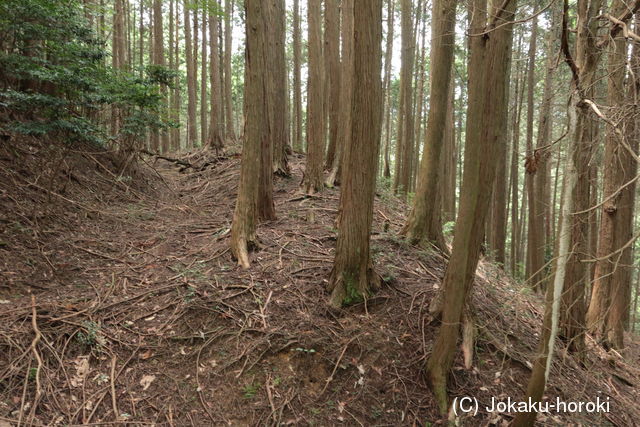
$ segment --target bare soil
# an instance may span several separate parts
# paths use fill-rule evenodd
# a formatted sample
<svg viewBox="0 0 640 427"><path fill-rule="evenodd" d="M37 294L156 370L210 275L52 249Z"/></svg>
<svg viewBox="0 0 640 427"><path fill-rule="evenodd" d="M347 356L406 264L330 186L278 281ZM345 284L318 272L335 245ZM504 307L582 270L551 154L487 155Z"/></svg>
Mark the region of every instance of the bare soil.
<svg viewBox="0 0 640 427"><path fill-rule="evenodd" d="M111 153L95 149L74 150L33 140L4 141L0 147L0 425L339 425L427 425L443 424L422 373L439 322L429 316L428 305L437 296L447 259L435 251L413 247L397 236L408 206L381 189L375 205L372 249L377 271L384 280L383 289L364 303L336 312L327 308L325 285L332 265L339 189L329 189L312 198L299 195L304 158L291 156L292 177L275 179L276 220L259 224L260 247L252 254L252 269L239 269L227 249L241 158L230 149L223 157L204 151L180 156L181 163L149 158L126 176L120 173ZM482 408L494 398L522 398L538 341L543 308L542 299L506 276L498 266L482 261L472 295L477 333L473 368L466 370L459 354L450 379L450 396L475 396L482 405L477 416L458 418L460 425L506 425L513 416L489 414ZM566 354L561 342L552 370L546 398L582 401L610 398L610 414L540 414L539 425L635 425L640 418L639 344L629 335L630 349L624 355L605 351L589 341L589 351L580 357Z"/></svg>

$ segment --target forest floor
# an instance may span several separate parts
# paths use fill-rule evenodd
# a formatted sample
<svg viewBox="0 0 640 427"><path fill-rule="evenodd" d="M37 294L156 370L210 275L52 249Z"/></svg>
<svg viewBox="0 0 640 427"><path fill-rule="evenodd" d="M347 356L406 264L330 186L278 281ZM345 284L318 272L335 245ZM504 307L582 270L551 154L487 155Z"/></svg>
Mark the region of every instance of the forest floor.
<svg viewBox="0 0 640 427"><path fill-rule="evenodd" d="M332 265L339 190L331 188L312 198L297 193L304 165L302 156L291 156L292 177L274 179L277 220L259 224L260 248L251 254L252 269L239 270L229 251L229 235L241 159L230 151L223 158L204 151L182 156L182 165L159 159L140 165L133 177L119 175L110 153L78 151L26 140L0 146L0 424L171 425L430 425L442 423L422 372L439 323L429 316L428 305L437 294L447 261L440 253L410 246L397 235L408 207L383 189L376 198L372 242L375 267L385 281L382 290L365 302L337 313L327 308L325 285ZM461 425L506 425L513 417L509 414L489 414L484 408L492 399L522 398L538 341L543 309L542 297L513 281L491 262L480 262L472 299L478 332L472 369L465 369L459 354L450 379L450 396L473 396L482 404L476 417L457 418ZM611 400L610 414L540 414L540 425L634 425L640 418L639 342L631 345L625 355L605 351L591 343L581 360L565 353L561 342L553 366L546 398L579 401Z"/></svg>

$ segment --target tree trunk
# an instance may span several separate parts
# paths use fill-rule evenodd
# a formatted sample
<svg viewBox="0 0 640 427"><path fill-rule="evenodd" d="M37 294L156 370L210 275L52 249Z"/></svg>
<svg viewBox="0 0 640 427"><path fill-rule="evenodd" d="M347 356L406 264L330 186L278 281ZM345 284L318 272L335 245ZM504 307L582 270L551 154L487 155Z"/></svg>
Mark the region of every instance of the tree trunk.
<svg viewBox="0 0 640 427"><path fill-rule="evenodd" d="M538 26L537 21L537 17L533 17L532 28L529 47L528 60L527 85L527 110L526 141L527 159L525 165L525 184L527 192L528 211L527 243L525 276L534 290L538 291L542 290L540 278L540 274L534 274L539 271L544 263L544 258L539 257L540 253L539 248L543 247L542 239L544 235L538 234L540 230L539 226L542 219L536 214L535 205L535 195L534 180L538 165L538 161L535 156L533 148L534 97L535 85L535 70Z"/></svg>
<svg viewBox="0 0 640 427"><path fill-rule="evenodd" d="M269 80L272 84L271 88L272 118L271 130L273 135L273 172L281 176L288 176L290 172L287 157L287 151L289 147L289 134L287 126L289 119L288 110L287 69L285 51L286 34L285 29L285 0L271 0L272 26L269 32L270 38L270 52L268 56L269 64L268 71L273 74Z"/></svg>
<svg viewBox="0 0 640 427"><path fill-rule="evenodd" d="M519 193L519 150L520 128L521 116L524 91L522 89L523 83L521 73L521 66L519 61L516 70L514 96L514 103L512 125L512 144L510 168L511 215L511 234L510 257L510 268L512 276L516 279L519 275L519 259L518 255L520 222L519 218L518 201L520 200ZM521 37L518 44L518 52L520 55L521 49Z"/></svg>
<svg viewBox="0 0 640 427"><path fill-rule="evenodd" d="M593 130L592 121L594 117L589 106L583 100L593 98L597 67L600 56L595 45L595 39L597 32L597 17L600 12L601 1L578 1L578 30L576 38L576 60L579 77L573 81L579 99L574 100L577 118L571 153L576 170L577 180L572 196L572 204L575 211L572 216L571 243L572 252L569 258L564 286L561 335L568 343L569 351L580 354L584 347L585 315L584 291L587 277L587 264L583 261L587 260L588 241L589 177L590 173L589 168L593 147Z"/></svg>
<svg viewBox="0 0 640 427"><path fill-rule="evenodd" d="M534 289L544 291L546 287L545 254L548 244L546 237L548 233L548 215L549 194L548 189L549 167L549 159L548 145L552 143L552 98L553 94L552 77L556 60L556 42L559 34L557 30L549 30L547 38L547 65L544 82L543 99L540 109L538 131L535 151L529 156L530 168L526 172L534 177L529 181L533 188L529 192L530 206L529 233L528 237L530 253L528 259L530 263L530 274L528 278ZM556 7L553 12L552 23L552 28L560 28L560 21L556 12L560 8Z"/></svg>
<svg viewBox="0 0 640 427"><path fill-rule="evenodd" d="M354 54L353 67L351 71L354 86L352 108L352 116L359 119L353 122L350 140L344 148L344 164L340 205L341 218L339 227L334 264L329 281L330 305L336 307L366 299L370 292L379 286L379 277L374 270L369 250L370 230L372 224L377 162L381 131L382 84L381 78L382 2L366 0L354 0L354 8L359 12L354 15Z"/></svg>
<svg viewBox="0 0 640 427"><path fill-rule="evenodd" d="M162 0L154 0L153 7L153 18L154 22L153 27L154 46L153 57L153 64L161 66L165 66L164 43L164 33L162 7ZM169 151L169 134L164 130L160 136L157 131L152 134L152 148L156 151L160 151L165 152ZM167 90L163 86L162 91L163 97L166 102Z"/></svg>
<svg viewBox="0 0 640 427"><path fill-rule="evenodd" d="M507 41L508 45L507 64L508 72L504 74L504 80L503 82L506 100L497 111L499 118L499 128L496 157L496 177L493 185L490 215L491 220L488 224L489 232L487 237L489 237L488 242L491 256L496 263L504 268L506 257L507 198L507 158L509 142L508 126L509 118L508 105L509 107L510 77L513 41L511 36Z"/></svg>
<svg viewBox="0 0 640 427"><path fill-rule="evenodd" d="M233 0L225 0L224 4L225 18L224 43L224 88L225 110L225 121L226 139L236 143L237 138L235 130L232 91L232 70L231 66L232 54L232 22L234 5Z"/></svg>
<svg viewBox="0 0 640 427"><path fill-rule="evenodd" d="M442 195L443 221L448 222L455 220L456 210L456 180L457 160L456 137L454 109L455 85L452 77L449 98L447 104L447 115L444 133L444 140L442 168L444 181Z"/></svg>
<svg viewBox="0 0 640 427"><path fill-rule="evenodd" d="M408 191L411 171L414 130L413 99L413 74L415 51L415 38L413 30L413 6L410 0L401 0L401 35L402 41L400 83L400 109L398 117L398 127L396 149L396 174L394 178L394 189L401 197L405 198Z"/></svg>
<svg viewBox="0 0 640 427"><path fill-rule="evenodd" d="M308 67L309 71L308 84L307 129L307 159L302 186L303 193L313 194L322 190L323 184L322 176L323 168L323 158L325 146L325 130L323 101L324 97L324 83L321 23L321 0L308 0L308 27L309 35L308 50L309 54Z"/></svg>
<svg viewBox="0 0 640 427"><path fill-rule="evenodd" d="M591 300L586 318L588 330L597 340L608 348L620 349L624 347L624 334L630 303L631 291L632 247L628 243L632 240L635 182L625 186L636 175L637 165L630 151L636 153L638 144L634 127L635 115L629 115L625 104L628 99L630 109L638 109L634 105L635 80L631 77L631 96L627 97L624 86L626 70L627 44L624 35L620 34L609 43L607 64L608 86L607 100L612 122L620 123L617 129L608 124L605 145L603 180L603 198L595 275ZM611 7L613 16L618 16L628 10L622 0L615 0ZM637 72L637 58L632 58L632 65ZM636 56L638 48L636 44L633 51ZM626 116L632 120L621 120Z"/></svg>
<svg viewBox="0 0 640 427"><path fill-rule="evenodd" d="M210 68L209 72L210 88L210 103L211 107L210 114L210 124L207 145L217 152L224 147L223 124L223 119L222 98L219 48L218 44L219 34L219 25L218 16L214 13L209 13L209 30Z"/></svg>
<svg viewBox="0 0 640 427"><path fill-rule="evenodd" d="M385 64L384 81L383 83L385 136L383 176L386 178L391 178L390 165L390 152L389 154L391 139L391 90L390 90L392 54L393 50L394 28L395 6L395 0L388 0L387 24L386 39Z"/></svg>
<svg viewBox="0 0 640 427"><path fill-rule="evenodd" d="M574 213L581 210L575 203L580 202L581 180L586 179L582 174L587 163L585 155L591 151L585 148L588 139L585 130L589 128L583 98L586 94L585 89L593 87L593 74L597 61L594 35L598 24L595 18L599 13L600 6L599 1L578 0L577 30L575 56L569 51L568 38L568 0L564 0L561 42L566 61L572 71L572 91L568 105L570 139L572 143L571 152L566 157L567 166L565 168L556 253L552 285L547 288L546 306L541 338L538 348L538 353L528 385L525 401L529 399L534 402L538 402L542 399L550 371L556 337L560 327L572 335L568 336L570 349L583 348L579 341L583 340L582 330L584 319L583 304L582 300L584 283L577 283L581 279L575 266L577 253L584 251L584 242L579 242L582 237L577 220L583 220ZM513 426L534 426L537 412L521 412L516 415ZM570 302L579 307L570 306Z"/></svg>
<svg viewBox="0 0 640 427"><path fill-rule="evenodd" d="M272 178L270 154L271 154L269 120L271 99L269 99L268 86L267 58L270 53L269 48L270 14L270 0L247 0L245 3L246 51L244 107L246 117L239 187L231 230L231 250L239 265L247 269L250 265L248 253L250 246L256 244L256 224L262 210L262 216L270 201L263 199L270 183L263 180Z"/></svg>
<svg viewBox="0 0 640 427"><path fill-rule="evenodd" d="M324 55L325 65L325 92L327 96L328 140L328 144L326 158L326 168L331 169L336 152L339 119L340 77L340 25L339 0L325 0L325 51Z"/></svg>
<svg viewBox="0 0 640 427"><path fill-rule="evenodd" d="M443 251L446 251L442 230L441 203L434 203L440 196L438 190L441 186L440 168L441 156L448 116L447 112L449 103L455 40L455 22L456 0L436 0L433 4L431 47L431 61L429 111L425 139L424 148L414 203L406 224L401 232L413 244L424 246L432 242Z"/></svg>
<svg viewBox="0 0 640 427"><path fill-rule="evenodd" d="M353 21L354 17L353 0L343 0L342 5L342 25L341 29L342 47L341 78L340 98L339 103L340 108L338 132L338 137L336 145L336 152L331 169L325 183L328 187L332 187L338 183L341 176L344 151L351 138L351 123L353 87L353 78L352 74L353 66Z"/></svg>
<svg viewBox="0 0 640 427"><path fill-rule="evenodd" d="M200 140L200 130L196 124L197 124L198 110L199 99L198 94L199 89L198 80L198 75L199 67L198 69L199 44L200 46L199 37L200 36L199 29L199 2L203 0L191 0L193 11L192 15L193 23L192 31L193 41L193 52L192 56L194 75L193 73L194 85L194 90L195 94L194 99L194 113L195 111L194 122L195 140L200 147L203 140Z"/></svg>
<svg viewBox="0 0 640 427"><path fill-rule="evenodd" d="M200 125L201 145L202 147L206 146L208 139L208 120L209 118L207 88L208 73L207 60L207 17L206 8L203 4L203 12L201 20L201 63L200 92Z"/></svg>
<svg viewBox="0 0 640 427"><path fill-rule="evenodd" d="M185 0L183 4L184 14L185 55L186 59L187 83L187 143L187 148L193 148L197 137L196 122L196 87L195 76L196 70L193 55L193 49L191 33L191 21L189 9L190 5L189 0Z"/></svg>
<svg viewBox="0 0 640 427"><path fill-rule="evenodd" d="M495 157L499 138L501 114L508 102L505 86L505 74L509 73L508 59L516 2L512 1L508 3L505 10L491 9L487 20L487 5L485 0L474 0L471 12L470 34L484 34L480 36L471 36L470 47L467 121L464 162L464 172L458 217L456 223L452 251L442 286L443 291L442 322L438 330L432 353L427 362L427 379L443 415L448 413L447 378L453 362L464 308L474 279L483 239L485 222L490 200L487 196L491 191L495 174ZM487 33L487 24L496 26Z"/></svg>
<svg viewBox="0 0 640 427"><path fill-rule="evenodd" d="M292 145L295 152L302 152L302 107L301 84L301 34L300 23L299 0L294 0L293 21L293 53L294 57L293 84L294 99L293 102L294 106L293 111L294 118L293 139Z"/></svg>
<svg viewBox="0 0 640 427"><path fill-rule="evenodd" d="M571 250L571 232L572 222L571 218L573 198L571 193L575 187L577 179L577 172L574 158L567 156L567 164L564 177L562 204L559 228L558 246L556 251L553 286L548 287L546 293L546 303L542 329L542 333L537 352L538 356L534 363L531 376L528 383L525 401L529 399L534 402L540 402L543 396L550 369L555 341L557 335L560 312L560 300L565 280L567 265ZM529 427L534 425L537 412L519 412L512 424L515 427ZM569 112L574 118L570 119L573 124L569 126L575 127L575 112Z"/></svg>

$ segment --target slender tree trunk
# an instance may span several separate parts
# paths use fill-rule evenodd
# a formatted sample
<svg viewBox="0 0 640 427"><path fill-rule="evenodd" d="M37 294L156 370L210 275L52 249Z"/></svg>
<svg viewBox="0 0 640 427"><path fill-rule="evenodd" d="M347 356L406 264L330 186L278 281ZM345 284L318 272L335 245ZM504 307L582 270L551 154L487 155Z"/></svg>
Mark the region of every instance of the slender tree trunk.
<svg viewBox="0 0 640 427"><path fill-rule="evenodd" d="M379 286L379 275L374 271L369 249L370 231L372 222L376 175L376 169L381 131L382 86L381 81L382 1L354 0L354 9L358 11L354 16L354 56L352 73L354 88L353 92L352 115L359 118L353 124L350 141L344 148L344 164L340 205L341 218L339 227L334 264L329 281L330 305L336 307L366 299L369 294Z"/></svg>
<svg viewBox="0 0 640 427"><path fill-rule="evenodd" d="M559 32L553 29L548 32L547 41L547 65L544 82L543 99L540 109L537 141L535 150L528 159L530 167L526 172L533 176L530 181L532 188L529 193L529 197L534 200L530 204L530 212L528 241L530 253L528 259L530 263L530 274L528 279L535 290L546 290L545 254L548 244L547 239L549 222L548 215L549 193L548 189L549 169L549 153L546 147L552 143L552 99L553 95L552 78L556 60L556 52L555 43L558 38ZM560 20L557 12L560 8L556 7L553 12L552 23L552 28L560 28Z"/></svg>
<svg viewBox="0 0 640 427"><path fill-rule="evenodd" d="M518 202L520 199L518 192L519 184L519 150L520 128L521 116L524 91L521 89L523 85L520 62L519 61L516 71L514 97L514 103L512 125L512 146L510 170L511 211L511 234L510 257L510 268L512 276L517 278L519 274L519 269L518 265L520 260L518 256L520 220L519 219ZM518 57L521 51L521 44L522 40L520 37L518 45Z"/></svg>
<svg viewBox="0 0 640 427"><path fill-rule="evenodd" d="M578 32L576 38L576 60L579 78L573 80L577 90L575 105L577 119L571 154L576 168L577 180L572 193L572 206L575 211L572 216L571 243L572 252L569 258L564 286L561 335L567 342L570 351L580 354L584 347L585 315L584 291L587 277L587 266L585 262L588 256L588 221L590 173L589 169L593 148L593 128L591 124L594 117L590 108L583 100L593 98L597 67L600 56L595 45L595 36L597 32L597 17L600 12L601 0L593 2L579 1L578 6Z"/></svg>
<svg viewBox="0 0 640 427"><path fill-rule="evenodd" d="M455 22L456 0L436 0L433 4L433 14L431 44L431 59L429 112L424 145L424 152L421 163L417 189L413 206L402 232L412 244L427 245L429 241L435 243L441 250L446 251L442 230L441 203L433 203L440 198L438 190L441 185L440 169L442 148L444 144L444 139L447 120L447 112L449 103L455 40Z"/></svg>
<svg viewBox="0 0 640 427"><path fill-rule="evenodd" d="M325 92L327 96L328 140L328 144L326 158L326 168L331 169L336 151L339 117L340 79L340 25L339 0L325 0L325 52L324 56L325 62Z"/></svg>
<svg viewBox="0 0 640 427"><path fill-rule="evenodd" d="M175 2L175 47L174 45L175 71L177 72L179 67L180 49L180 19L179 6L180 2L177 0ZM181 89L179 84L176 84L174 90L173 108L175 117L175 123L179 126L181 123L181 114L180 114L182 102L181 97ZM173 140L172 145L174 150L178 151L182 148L180 133L180 128L174 128L172 131L172 136Z"/></svg>
<svg viewBox="0 0 640 427"><path fill-rule="evenodd" d="M444 133L443 162L442 160L443 179L444 181L442 195L443 221L447 222L455 220L456 210L456 177L457 163L456 134L454 109L455 85L452 77L451 88L447 105L447 114Z"/></svg>
<svg viewBox="0 0 640 427"><path fill-rule="evenodd" d="M388 0L387 24L386 39L385 64L385 70L383 86L384 94L384 112L385 134L383 175L386 179L391 177L390 166L390 153L389 153L391 141L391 98L390 82L391 80L391 63L393 48L394 30L395 0Z"/></svg>
<svg viewBox="0 0 640 427"><path fill-rule="evenodd" d="M250 267L248 252L250 247L256 244L256 224L259 218L268 219L269 203L273 212L273 201L272 194L268 194L272 177L271 162L270 105L272 101L269 97L269 78L271 74L267 69L270 52L269 33L272 29L270 0L248 0L245 2L246 28L245 103L245 136L243 146L240 180L231 231L231 251L243 268Z"/></svg>
<svg viewBox="0 0 640 427"><path fill-rule="evenodd" d="M525 401L529 399L534 402L541 401L549 375L556 337L561 327L569 341L569 348L582 348L581 339L584 322L583 301L582 303L584 283L578 283L582 278L572 263L576 264L576 252L584 251L580 226L576 221L584 218L574 214L580 211L580 181L586 179L582 175L587 164L589 150L584 148L588 139L585 130L589 128L583 98L586 93L584 89L593 87L593 75L597 61L594 34L598 24L595 18L599 13L600 3L587 0L578 0L577 31L575 53L569 52L568 37L568 0L564 1L561 42L566 61L572 70L572 92L569 99L569 132L572 152L567 157L564 178L556 253L552 285L547 288L546 308L541 337L536 358L528 385ZM534 426L537 412L521 412L516 415L513 426Z"/></svg>
<svg viewBox="0 0 640 427"><path fill-rule="evenodd" d="M161 66L165 66L164 43L164 28L163 23L162 0L154 0L153 7L153 18L154 22L153 27L154 46L153 57L153 64ZM161 138L158 132L154 132L152 135L152 149L157 152L160 151L165 152L169 151L169 141L167 132L162 132ZM162 91L165 101L167 93L166 88L163 87Z"/></svg>
<svg viewBox="0 0 640 427"><path fill-rule="evenodd" d="M401 0L401 33L402 41L400 83L400 111L398 117L398 126L396 156L396 175L394 179L394 189L401 197L405 198L408 191L411 172L411 155L413 147L414 129L413 100L413 73L415 54L415 37L413 29L413 6L410 0Z"/></svg>
<svg viewBox="0 0 640 427"><path fill-rule="evenodd" d="M185 0L183 4L184 14L185 55L186 60L187 82L187 144L187 148L193 148L197 139L196 120L196 87L195 76L196 70L193 55L193 47L191 33L191 27L192 23L190 15L190 0Z"/></svg>
<svg viewBox="0 0 640 427"><path fill-rule="evenodd" d="M342 5L342 25L341 29L342 47L341 78L340 98L339 103L340 108L338 132L338 139L336 145L336 152L331 169L325 183L328 187L332 187L338 183L341 176L344 153L344 149L350 141L351 133L351 129L353 86L353 77L352 73L353 67L353 23L354 17L353 0L343 0Z"/></svg>
<svg viewBox="0 0 640 427"><path fill-rule="evenodd" d="M427 362L427 378L443 415L448 413L447 378L453 362L466 303L474 278L484 234L484 228L490 200L487 196L491 191L495 174L495 158L502 117L500 113L509 104L505 88L505 75L509 72L508 59L516 2L508 2L505 10L498 11L499 6L491 9L487 17L487 5L485 0L475 0L472 4L470 34L485 34L481 36L471 36L470 46L468 102L464 172L459 209L451 255L442 286L443 291L442 322L438 330L432 353ZM490 32L486 32L486 23L495 23L495 28Z"/></svg>
<svg viewBox="0 0 640 427"><path fill-rule="evenodd" d="M195 102L194 106L196 114L196 118L194 122L196 124L195 129L196 134L195 139L197 145L201 146L202 141L200 133L200 129L197 125L198 121L201 117L198 113L199 103L199 91L198 76L200 68L199 67L199 62L200 30L199 32L200 24L199 20L200 5L199 5L202 0L192 0L193 14L192 12L193 25L192 29L193 43L193 55L192 55L194 74L194 80Z"/></svg>
<svg viewBox="0 0 640 427"><path fill-rule="evenodd" d="M140 15L139 26L139 64L142 73L142 68L144 65L144 36L145 32L144 23L144 1L140 0L140 6L139 11ZM100 24L104 26L104 23Z"/></svg>
<svg viewBox="0 0 640 427"><path fill-rule="evenodd" d="M308 8L309 54L308 67L309 71L308 84L307 129L307 161L302 186L303 193L313 194L322 190L323 184L322 174L323 170L323 158L325 146L325 130L323 101L324 97L324 84L321 18L321 0L309 0L307 7Z"/></svg>
<svg viewBox="0 0 640 427"><path fill-rule="evenodd" d="M497 112L500 117L498 121L499 125L496 158L496 177L493 184L492 199L490 214L491 221L488 223L490 231L488 241L492 256L495 262L504 267L506 259L506 253L507 201L507 157L509 142L508 126L509 116L508 107L509 103L510 81L510 77L513 41L511 36L507 41L508 45L507 64L508 72L504 74L504 81L501 83L504 87L506 101Z"/></svg>
<svg viewBox="0 0 640 427"><path fill-rule="evenodd" d="M200 126L201 146L204 147L207 145L208 137L208 120L209 118L207 84L208 77L207 54L207 17L206 8L203 4L203 11L200 24L201 28L201 57L200 90Z"/></svg>
<svg viewBox="0 0 640 427"><path fill-rule="evenodd" d="M533 289L537 291L541 290L540 274L535 274L541 268L544 263L544 259L539 257L540 253L539 248L543 246L542 240L544 236L537 233L540 231L539 224L542 219L536 214L535 205L535 195L534 178L539 165L534 153L533 142L534 104L535 78L535 70L538 26L537 21L537 17L533 17L532 26L529 48L527 79L527 111L526 142L527 158L525 166L525 184L527 192L528 206L528 214L527 243L525 277L530 283Z"/></svg>
<svg viewBox="0 0 640 427"><path fill-rule="evenodd" d="M417 56L419 63L416 68L417 94L415 101L415 106L416 113L414 141L415 149L412 155L412 173L410 181L410 187L411 191L415 192L417 183L417 178L420 156L420 143L424 126L423 113L424 107L425 85L426 73L425 69L427 60L425 52L426 36L426 20L420 19L421 23L420 40L420 47ZM437 203L441 203L442 188L439 188L439 197ZM427 13L421 12L420 16Z"/></svg>
<svg viewBox="0 0 640 427"><path fill-rule="evenodd" d="M271 0L271 8L273 25L269 33L271 46L268 58L270 61L268 69L273 74L269 81L273 83L271 98L273 105L273 121L271 127L273 135L273 170L276 174L287 177L290 173L287 157L287 151L289 147L289 136L288 127L289 119L287 77L287 68L285 52L286 35L285 30L286 20L284 0Z"/></svg>
<svg viewBox="0 0 640 427"><path fill-rule="evenodd" d="M624 348L624 334L630 302L631 290L632 246L627 243L632 240L635 182L625 186L636 175L637 165L630 151L637 152L637 140L634 127L635 115L630 115L631 120L612 119L613 122L620 123L618 129L608 124L605 145L603 185L604 187L599 239L592 296L586 318L588 330L596 339L607 347L619 349ZM607 98L610 114L622 118L627 114L625 103L628 98L632 110L637 109L633 95L628 97L625 92L625 82L627 51L627 44L623 35L619 34L608 46L607 74L608 78L608 93ZM620 0L615 0L611 7L613 16L619 16L628 9L625 3ZM634 71L638 71L637 58L633 58ZM631 93L635 92L635 80L631 86ZM633 52L637 55L638 48L636 44Z"/></svg>
<svg viewBox="0 0 640 427"><path fill-rule="evenodd" d="M292 145L295 152L302 152L302 107L301 84L301 34L300 23L299 0L294 0L293 21L293 49L294 61L293 79L294 105L293 112L294 118L293 141Z"/></svg>
<svg viewBox="0 0 640 427"><path fill-rule="evenodd" d="M219 38L219 25L218 16L214 13L209 13L209 32L210 68L209 72L210 86L210 103L211 107L210 114L210 124L207 145L217 152L224 147L223 122L222 96L219 48L218 44Z"/></svg>
<svg viewBox="0 0 640 427"><path fill-rule="evenodd" d="M235 142L237 139L235 129L233 105L232 92L232 69L231 65L232 53L232 34L233 0L224 0L225 19L224 42L224 88L225 110L225 121L226 139Z"/></svg>
<svg viewBox="0 0 640 427"><path fill-rule="evenodd" d="M548 287L546 293L546 303L542 329L542 335L538 346L537 357L534 363L532 373L528 383L526 397L535 402L541 401L550 370L554 346L558 328L560 307L559 303L562 293L565 280L567 265L571 250L571 235L572 189L576 186L577 176L576 166L571 156L567 156L567 164L564 177L562 203L559 228L558 246L556 251L553 286ZM512 424L515 427L529 427L535 425L536 412L519 412ZM574 128L576 118L571 119Z"/></svg>

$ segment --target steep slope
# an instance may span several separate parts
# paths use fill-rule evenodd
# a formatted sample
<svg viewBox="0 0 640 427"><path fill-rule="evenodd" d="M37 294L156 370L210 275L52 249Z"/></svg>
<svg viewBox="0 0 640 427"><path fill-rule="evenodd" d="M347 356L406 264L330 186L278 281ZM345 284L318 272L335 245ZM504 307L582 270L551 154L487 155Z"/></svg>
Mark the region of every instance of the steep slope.
<svg viewBox="0 0 640 427"><path fill-rule="evenodd" d="M239 171L239 156L217 158L206 151L183 157L180 163L157 160L141 167L135 180L119 177L107 153L67 153L59 167L41 166L44 147L33 142L33 148L1 146L0 228L0 420L38 423L106 423L123 421L172 425L283 425L429 425L441 421L421 373L438 323L428 315L428 304L436 297L446 261L438 252L418 250L396 236L408 207L381 189L378 195L374 214L373 247L376 269L386 282L382 290L367 302L336 313L327 308L324 286L332 264L339 190L329 189L311 198L298 194L304 159L291 158L293 177L275 180L276 220L260 224L258 231L261 246L252 254L252 269L238 270L228 251L228 235ZM521 398L537 343L543 306L541 299L506 277L499 269L484 261L480 266L473 296L478 332L473 368L465 370L460 356L454 367L451 396L475 396L483 406L496 399ZM639 418L637 352L630 362L593 347L580 362L558 349L547 396L576 402L610 398L610 414L546 414L537 418L542 425L632 425ZM510 415L489 414L481 408L476 417L460 417L462 425L500 425L512 420Z"/></svg>

